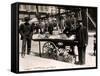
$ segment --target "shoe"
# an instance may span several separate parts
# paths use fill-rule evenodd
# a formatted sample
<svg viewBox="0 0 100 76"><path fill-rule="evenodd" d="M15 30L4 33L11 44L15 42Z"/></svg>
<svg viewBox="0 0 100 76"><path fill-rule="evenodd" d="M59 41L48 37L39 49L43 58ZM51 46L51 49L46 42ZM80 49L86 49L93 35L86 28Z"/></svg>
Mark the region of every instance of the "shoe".
<svg viewBox="0 0 100 76"><path fill-rule="evenodd" d="M77 65L84 65L86 63L79 62L74 63Z"/></svg>
<svg viewBox="0 0 100 76"><path fill-rule="evenodd" d="M27 52L27 55L30 55L30 52Z"/></svg>
<svg viewBox="0 0 100 76"><path fill-rule="evenodd" d="M21 54L21 57L24 58L25 56L25 54Z"/></svg>
<svg viewBox="0 0 100 76"><path fill-rule="evenodd" d="M27 55L30 55L30 53L27 53Z"/></svg>
<svg viewBox="0 0 100 76"><path fill-rule="evenodd" d="M32 51L28 50L27 51L27 55L30 55L30 52Z"/></svg>
<svg viewBox="0 0 100 76"><path fill-rule="evenodd" d="M95 55L97 54L93 53L94 56L97 56Z"/></svg>

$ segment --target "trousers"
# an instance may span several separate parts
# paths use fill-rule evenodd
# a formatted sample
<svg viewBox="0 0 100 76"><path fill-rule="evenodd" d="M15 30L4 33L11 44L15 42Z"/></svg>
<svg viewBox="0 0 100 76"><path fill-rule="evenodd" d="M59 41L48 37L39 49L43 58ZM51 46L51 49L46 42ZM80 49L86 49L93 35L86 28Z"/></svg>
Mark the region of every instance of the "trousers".
<svg viewBox="0 0 100 76"><path fill-rule="evenodd" d="M81 64L85 64L85 58L86 46L82 47L78 47L78 57L79 61Z"/></svg>
<svg viewBox="0 0 100 76"><path fill-rule="evenodd" d="M27 54L30 54L31 46L31 39L27 38L24 38L22 41L22 54L25 54L26 46L27 44Z"/></svg>

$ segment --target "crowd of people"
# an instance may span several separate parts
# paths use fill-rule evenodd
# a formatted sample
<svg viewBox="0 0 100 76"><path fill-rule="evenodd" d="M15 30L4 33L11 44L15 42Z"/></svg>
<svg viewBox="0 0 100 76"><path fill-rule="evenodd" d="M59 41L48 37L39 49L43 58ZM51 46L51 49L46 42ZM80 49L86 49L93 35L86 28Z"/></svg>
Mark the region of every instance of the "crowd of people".
<svg viewBox="0 0 100 76"><path fill-rule="evenodd" d="M47 17L41 18L37 18L37 20L32 22L32 20L29 20L29 23L33 26L34 32L35 33L37 34L41 33L39 34L45 34L43 33L49 32L49 34L53 34L53 32L55 29L60 31L58 32L63 32L63 31L67 26L70 27L67 25L71 25L71 28L74 29L75 29L76 25L77 21L76 23L77 20L75 16L75 13L73 12L69 13L68 13L63 16L64 15L62 15L58 17L53 16L55 17ZM23 19L19 21L20 23L25 22L25 18L23 21Z"/></svg>
<svg viewBox="0 0 100 76"><path fill-rule="evenodd" d="M55 29L56 27L56 30L60 30L59 29L62 31L59 31L67 35L68 36L72 35L74 33L76 35L76 39L78 42L77 46L78 48L78 54L79 58L78 56L79 60L78 58L79 61L75 63L77 64L80 64L81 65L85 64L85 57L86 47L88 44L88 34L86 26L83 25L83 23L82 19L80 20L77 19L77 17L75 17L75 12L70 12L72 13L67 13L67 15L65 16L61 16L59 20L58 20L54 17L51 18L51 17L40 19L37 21L30 24L29 23L30 20L29 17L25 17L24 19L24 23L22 24L20 24L19 30L20 36L21 34L22 44L22 50L21 54L23 58L25 55L25 51L26 45L27 43L27 52L28 56L30 54L31 46L31 41L33 33L41 34L45 34L47 31L51 36L53 33L53 32ZM74 48L75 47L71 46L72 52L72 54L76 54L74 52Z"/></svg>

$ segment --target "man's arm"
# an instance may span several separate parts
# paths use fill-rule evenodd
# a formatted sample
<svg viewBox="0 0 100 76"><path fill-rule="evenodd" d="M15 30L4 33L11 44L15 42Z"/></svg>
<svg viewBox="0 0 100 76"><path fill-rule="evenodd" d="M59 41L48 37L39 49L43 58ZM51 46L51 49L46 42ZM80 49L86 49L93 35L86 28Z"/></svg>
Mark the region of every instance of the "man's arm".
<svg viewBox="0 0 100 76"><path fill-rule="evenodd" d="M24 25L22 23L19 28L19 33L20 33L22 37L24 37L23 28L24 30Z"/></svg>

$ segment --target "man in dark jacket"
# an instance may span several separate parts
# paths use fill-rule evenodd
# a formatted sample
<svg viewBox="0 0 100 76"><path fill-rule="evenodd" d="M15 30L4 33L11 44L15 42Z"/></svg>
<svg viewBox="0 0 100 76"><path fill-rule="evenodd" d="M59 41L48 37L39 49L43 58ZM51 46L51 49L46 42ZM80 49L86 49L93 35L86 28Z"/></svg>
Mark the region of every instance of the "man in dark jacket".
<svg viewBox="0 0 100 76"><path fill-rule="evenodd" d="M19 32L21 36L22 44L22 49L21 56L24 57L25 56L25 52L26 46L27 44L27 54L29 55L30 54L31 46L31 40L33 33L33 25L30 25L29 22L29 18L27 17L25 17L25 23L21 24L19 28Z"/></svg>
<svg viewBox="0 0 100 76"><path fill-rule="evenodd" d="M81 20L79 21L78 22L78 26L76 30L76 36L78 43L77 47L78 45L78 57L79 55L78 59L79 57L79 61L80 62L76 63L82 65L85 64L85 57L86 47L88 43L88 35L87 28L84 26L83 25Z"/></svg>

